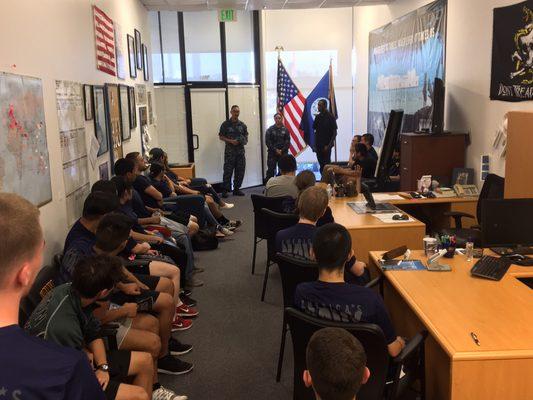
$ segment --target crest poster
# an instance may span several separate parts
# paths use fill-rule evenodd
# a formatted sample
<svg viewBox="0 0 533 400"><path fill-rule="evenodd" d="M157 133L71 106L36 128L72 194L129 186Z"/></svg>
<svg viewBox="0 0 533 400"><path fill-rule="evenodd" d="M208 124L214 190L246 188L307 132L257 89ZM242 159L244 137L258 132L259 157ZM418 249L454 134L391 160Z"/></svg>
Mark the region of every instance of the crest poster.
<svg viewBox="0 0 533 400"><path fill-rule="evenodd" d="M533 0L529 0L515 5L494 9L492 64L490 99L499 100L513 102L533 100Z"/></svg>

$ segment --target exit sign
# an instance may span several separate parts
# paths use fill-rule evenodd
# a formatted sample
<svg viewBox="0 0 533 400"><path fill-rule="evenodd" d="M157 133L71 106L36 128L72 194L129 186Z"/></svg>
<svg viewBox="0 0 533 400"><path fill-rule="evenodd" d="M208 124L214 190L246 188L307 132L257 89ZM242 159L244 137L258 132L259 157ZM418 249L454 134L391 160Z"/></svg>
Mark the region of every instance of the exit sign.
<svg viewBox="0 0 533 400"><path fill-rule="evenodd" d="M219 21L222 22L233 22L237 21L237 14L235 10L231 9L221 9L223 10L219 10Z"/></svg>

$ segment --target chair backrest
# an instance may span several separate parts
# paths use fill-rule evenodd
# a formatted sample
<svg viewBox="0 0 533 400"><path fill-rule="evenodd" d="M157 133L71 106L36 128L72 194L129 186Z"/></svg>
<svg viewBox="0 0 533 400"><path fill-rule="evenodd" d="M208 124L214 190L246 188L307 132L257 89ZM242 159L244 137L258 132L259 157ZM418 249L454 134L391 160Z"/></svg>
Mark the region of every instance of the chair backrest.
<svg viewBox="0 0 533 400"><path fill-rule="evenodd" d="M288 228L296 224L299 220L299 216L295 214L289 214L270 210L270 209L263 208L259 211L264 216L267 229L266 234L268 255L271 260L274 260L276 254L275 243L276 234L281 230Z"/></svg>
<svg viewBox="0 0 533 400"><path fill-rule="evenodd" d="M485 180L479 196L476 212L477 218L478 223L481 223L481 213L483 200L490 199L503 199L504 195L504 189L505 179L495 174L488 174Z"/></svg>
<svg viewBox="0 0 533 400"><path fill-rule="evenodd" d="M296 287L301 283L315 281L318 279L318 267L315 261L311 261L301 260L288 255L277 253L276 258L277 264L279 268L282 283L284 307L292 307L294 302L294 295Z"/></svg>
<svg viewBox="0 0 533 400"><path fill-rule="evenodd" d="M389 357L386 341L382 330L376 324L362 323L347 323L337 322L316 318L293 308L285 308L285 318L289 326L293 345L294 363L294 375L293 400L315 400L313 390L305 387L302 378L303 372L306 368L306 348L311 337L316 331L326 327L339 327L347 330L360 341L366 353L367 359L367 366L370 371L370 377L367 383L363 385L357 394L357 400L382 399L387 376Z"/></svg>
<svg viewBox="0 0 533 400"><path fill-rule="evenodd" d="M268 234L268 225L264 215L260 212L264 208L278 212L283 212L283 203L288 197L267 197L262 195L252 194L251 198L253 206L254 216L254 224L255 236L259 238L266 239Z"/></svg>
<svg viewBox="0 0 533 400"><path fill-rule="evenodd" d="M44 266L39 272L27 296L21 300L19 314L19 323L22 327L26 321L40 302L55 286L54 282L58 274L58 269L54 266Z"/></svg>

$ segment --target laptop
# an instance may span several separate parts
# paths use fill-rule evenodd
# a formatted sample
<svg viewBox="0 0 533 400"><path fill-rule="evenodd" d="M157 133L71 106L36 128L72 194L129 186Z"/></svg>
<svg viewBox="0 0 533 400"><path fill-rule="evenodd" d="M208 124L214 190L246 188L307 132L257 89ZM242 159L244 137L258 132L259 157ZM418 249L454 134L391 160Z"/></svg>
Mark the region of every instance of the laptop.
<svg viewBox="0 0 533 400"><path fill-rule="evenodd" d="M363 202L349 202L348 204L357 214L369 213L373 214L378 213L397 213L398 209L393 205L389 203L376 203L371 192L366 184L362 183L361 186L361 191L366 200L366 204Z"/></svg>

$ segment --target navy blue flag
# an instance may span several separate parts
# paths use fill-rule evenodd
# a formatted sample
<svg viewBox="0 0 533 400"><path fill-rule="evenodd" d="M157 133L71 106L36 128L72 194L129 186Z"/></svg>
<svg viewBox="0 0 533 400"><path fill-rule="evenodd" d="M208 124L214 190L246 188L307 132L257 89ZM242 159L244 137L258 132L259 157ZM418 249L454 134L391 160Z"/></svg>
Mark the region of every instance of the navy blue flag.
<svg viewBox="0 0 533 400"><path fill-rule="evenodd" d="M314 151L316 150L315 143L315 133L313 128L313 124L315 117L318 113L318 101L322 99L326 101L328 110L333 114L336 119L338 118L334 91L333 86L332 71L331 64L329 70L321 79L310 94L306 97L306 103L300 126L300 129L304 131L304 140Z"/></svg>

